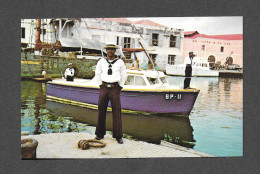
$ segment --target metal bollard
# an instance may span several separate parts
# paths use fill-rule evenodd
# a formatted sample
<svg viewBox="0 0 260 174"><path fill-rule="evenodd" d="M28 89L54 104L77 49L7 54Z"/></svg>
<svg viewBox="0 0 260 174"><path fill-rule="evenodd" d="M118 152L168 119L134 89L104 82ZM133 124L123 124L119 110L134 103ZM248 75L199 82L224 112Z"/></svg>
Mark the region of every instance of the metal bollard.
<svg viewBox="0 0 260 174"><path fill-rule="evenodd" d="M38 141L34 139L30 138L26 138L28 139L22 139L21 142L21 155L22 159L36 159L36 150L38 145Z"/></svg>

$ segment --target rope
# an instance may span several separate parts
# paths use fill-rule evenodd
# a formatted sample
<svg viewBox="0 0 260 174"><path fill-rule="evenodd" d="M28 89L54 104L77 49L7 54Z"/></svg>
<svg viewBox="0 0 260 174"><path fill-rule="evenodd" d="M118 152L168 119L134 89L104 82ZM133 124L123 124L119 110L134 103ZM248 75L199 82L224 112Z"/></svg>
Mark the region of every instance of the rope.
<svg viewBox="0 0 260 174"><path fill-rule="evenodd" d="M78 145L79 148L83 150L91 149L96 148L102 148L106 146L106 143L102 142L103 141L92 139L88 139L90 140L79 140Z"/></svg>

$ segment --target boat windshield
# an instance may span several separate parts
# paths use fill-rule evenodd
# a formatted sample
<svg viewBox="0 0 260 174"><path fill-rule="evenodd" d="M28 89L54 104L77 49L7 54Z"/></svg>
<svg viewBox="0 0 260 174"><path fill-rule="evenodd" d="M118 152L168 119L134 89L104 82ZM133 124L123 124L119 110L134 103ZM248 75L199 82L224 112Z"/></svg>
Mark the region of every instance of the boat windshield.
<svg viewBox="0 0 260 174"><path fill-rule="evenodd" d="M158 78L155 78L147 77L148 81L150 84L150 85L159 84L160 83Z"/></svg>
<svg viewBox="0 0 260 174"><path fill-rule="evenodd" d="M165 77L160 77L161 82L164 84L164 83L168 83Z"/></svg>
<svg viewBox="0 0 260 174"><path fill-rule="evenodd" d="M142 86L146 86L146 84L142 76L140 76L128 75L128 76L125 82L125 85L131 85Z"/></svg>

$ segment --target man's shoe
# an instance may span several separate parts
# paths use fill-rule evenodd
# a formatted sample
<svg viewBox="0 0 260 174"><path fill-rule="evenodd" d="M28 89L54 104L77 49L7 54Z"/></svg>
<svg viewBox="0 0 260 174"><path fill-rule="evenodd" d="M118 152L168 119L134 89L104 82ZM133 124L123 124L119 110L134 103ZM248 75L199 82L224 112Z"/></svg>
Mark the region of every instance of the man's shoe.
<svg viewBox="0 0 260 174"><path fill-rule="evenodd" d="M119 144L123 144L123 139L121 137L120 139L118 138L116 139Z"/></svg>
<svg viewBox="0 0 260 174"><path fill-rule="evenodd" d="M99 137L97 136L93 139L98 140L100 140L104 138L105 137Z"/></svg>

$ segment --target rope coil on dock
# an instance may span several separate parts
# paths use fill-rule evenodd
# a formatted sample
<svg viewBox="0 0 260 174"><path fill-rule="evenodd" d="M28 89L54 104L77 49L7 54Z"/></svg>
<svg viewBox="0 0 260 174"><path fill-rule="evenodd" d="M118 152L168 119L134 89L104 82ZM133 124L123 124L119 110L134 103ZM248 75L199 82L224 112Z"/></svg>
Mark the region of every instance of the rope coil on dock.
<svg viewBox="0 0 260 174"><path fill-rule="evenodd" d="M80 149L85 150L95 148L102 148L106 146L106 143L102 142L103 141L92 139L88 139L90 140L79 140L78 145L78 146Z"/></svg>

